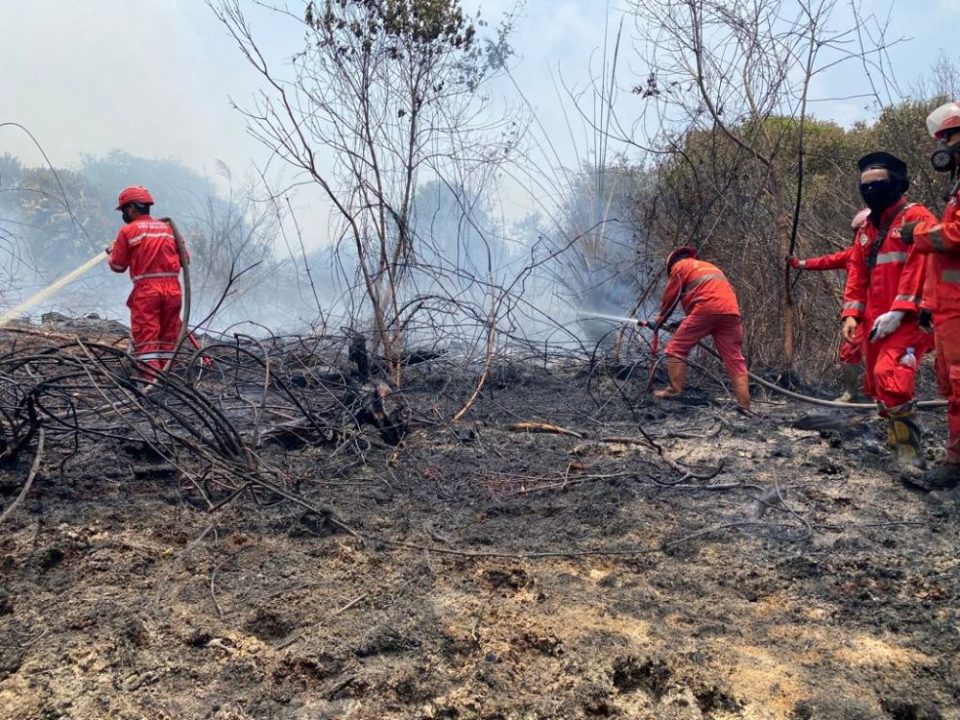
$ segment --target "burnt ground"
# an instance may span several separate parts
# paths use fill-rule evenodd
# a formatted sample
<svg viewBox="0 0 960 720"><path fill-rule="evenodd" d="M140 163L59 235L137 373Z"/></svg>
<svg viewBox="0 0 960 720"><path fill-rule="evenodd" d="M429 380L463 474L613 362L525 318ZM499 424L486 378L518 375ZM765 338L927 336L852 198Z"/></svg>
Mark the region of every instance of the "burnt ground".
<svg viewBox="0 0 960 720"><path fill-rule="evenodd" d="M796 430L791 424L812 408L771 398L757 403L758 418L741 417L720 388L693 389L690 404L638 405L646 378L618 380L577 365L499 365L474 409L458 424L446 422L474 378L451 378L436 364L409 373L405 401L412 408L410 433L398 450L381 443L369 429L351 444L307 443L264 444L259 458L281 470L298 496L331 508L358 538L321 515L268 492L245 492L211 511L202 504L195 485L126 441L108 438L74 448L50 444L31 492L0 528L0 719L219 719L421 718L425 719L726 718L960 718L960 507L933 501L890 478L879 425L854 419L829 431ZM7 507L22 486L33 451L0 469L0 507ZM555 423L584 436L510 430L519 420ZM925 418L933 455L944 428L938 412Z"/></svg>

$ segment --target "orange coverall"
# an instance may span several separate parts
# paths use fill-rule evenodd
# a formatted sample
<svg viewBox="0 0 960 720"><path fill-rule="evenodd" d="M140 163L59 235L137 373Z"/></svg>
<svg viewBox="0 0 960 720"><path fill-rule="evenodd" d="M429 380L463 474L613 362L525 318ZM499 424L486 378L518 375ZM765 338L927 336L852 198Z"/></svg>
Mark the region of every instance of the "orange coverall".
<svg viewBox="0 0 960 720"><path fill-rule="evenodd" d="M904 223L934 219L932 214L920 204L909 204L902 199L882 212L879 218L871 218L858 232L851 259L844 294L843 318L852 317L859 320L865 334L869 334L876 318L889 311L902 311L908 314L893 333L877 341L867 340L864 344L866 363L864 390L867 395L875 398L882 406L881 414L898 411L914 399L916 367L910 367L900 362L909 347L913 347L918 364L931 345L930 337L918 328L915 319L922 298L926 260L921 254L901 241L901 228ZM880 246L875 248L883 228L888 229Z"/></svg>
<svg viewBox="0 0 960 720"><path fill-rule="evenodd" d="M948 399L948 439L946 457L948 463L960 464L960 191L955 191L945 208L939 223L934 219L922 220L913 230L914 248L928 257L927 281L924 290L922 307L933 312L934 334L936 345L936 364L938 383L941 392Z"/></svg>
<svg viewBox="0 0 960 720"><path fill-rule="evenodd" d="M131 332L134 343L134 356L156 370L162 370L172 358L181 329L180 316L182 297L179 274L181 268L180 259L171 227L166 223L145 215L121 227L109 256L110 269L119 273L129 270L134 285L127 301L131 316Z"/></svg>
<svg viewBox="0 0 960 720"><path fill-rule="evenodd" d="M738 303L734 289L718 267L710 263L692 258L684 258L674 263L670 271L669 281L662 300L659 318L665 319L679 299L686 316L664 349L665 355L684 359L695 345L707 335L712 335L717 352L721 355L727 374L732 378L742 377L748 373L742 352L743 330Z"/></svg>
<svg viewBox="0 0 960 720"><path fill-rule="evenodd" d="M853 255L854 246L852 245L841 251L809 258L802 261L802 268L809 271L846 270ZM863 354L863 342L864 336L862 324L857 327L854 343L841 340L839 351L839 358L842 364L858 365L862 362ZM858 239L860 231L859 228L854 238L854 244Z"/></svg>

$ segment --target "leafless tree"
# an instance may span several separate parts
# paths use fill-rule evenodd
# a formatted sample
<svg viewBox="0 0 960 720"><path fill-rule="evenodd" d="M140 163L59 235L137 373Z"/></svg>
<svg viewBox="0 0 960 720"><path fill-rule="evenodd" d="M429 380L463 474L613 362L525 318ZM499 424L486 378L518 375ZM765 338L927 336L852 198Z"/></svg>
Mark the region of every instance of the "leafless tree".
<svg viewBox="0 0 960 720"><path fill-rule="evenodd" d="M614 126L624 138L648 138L647 144L684 154L683 143L691 131L701 131L700 142L722 147L724 158L734 160L721 175L681 157L696 184L706 221L725 214L739 218L739 236L721 239L750 245L762 251L749 261L751 275L782 278L765 289L775 303L766 310L781 317L782 361L791 365L795 354L795 310L785 258L795 247L804 190L805 130L815 98L810 90L817 76L847 64L868 78L885 73L886 27L872 16L863 16L855 2L852 11L838 0L632 0L629 5L636 19L638 52L650 73L633 90L648 102L648 110L629 128L615 120ZM716 223L701 222L694 243L715 243ZM883 90L870 80L862 97L880 103Z"/></svg>
<svg viewBox="0 0 960 720"><path fill-rule="evenodd" d="M413 201L419 181L451 177L451 168L461 173L496 162L510 148L511 132L491 122L479 90L489 70L504 57L504 33L485 46L478 40L476 24L465 16L458 0L397 0L349 0L302 3L299 14L281 10L307 37L288 74L270 64L258 45L253 28L237 0L223 0L209 3L266 85L253 107L245 110L252 133L295 169L304 172L333 210L332 240L348 244L359 276L364 301L362 309L372 318L376 338L392 375L399 377L403 344L403 286L418 252L412 226ZM481 138L474 130L485 122L488 133Z"/></svg>

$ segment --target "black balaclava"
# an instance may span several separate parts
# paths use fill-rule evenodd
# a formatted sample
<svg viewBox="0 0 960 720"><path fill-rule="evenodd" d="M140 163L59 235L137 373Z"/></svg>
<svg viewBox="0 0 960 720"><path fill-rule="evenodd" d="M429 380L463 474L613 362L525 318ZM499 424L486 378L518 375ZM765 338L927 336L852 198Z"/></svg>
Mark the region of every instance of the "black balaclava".
<svg viewBox="0 0 960 720"><path fill-rule="evenodd" d="M871 219L875 221L879 214L898 202L910 185L906 164L897 157L885 152L874 152L864 156L857 162L861 173L869 169L878 168L886 169L889 175L888 179L875 181L868 183L860 183L859 188L861 196L864 202L871 210Z"/></svg>

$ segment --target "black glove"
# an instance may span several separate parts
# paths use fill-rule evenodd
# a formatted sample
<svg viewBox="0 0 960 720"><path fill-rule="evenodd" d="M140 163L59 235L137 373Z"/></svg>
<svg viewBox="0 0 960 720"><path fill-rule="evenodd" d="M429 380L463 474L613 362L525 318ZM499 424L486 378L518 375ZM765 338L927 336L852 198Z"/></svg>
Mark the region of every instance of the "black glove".
<svg viewBox="0 0 960 720"><path fill-rule="evenodd" d="M933 332L933 314L931 310L927 309L922 309L917 316L917 323L921 330L928 333Z"/></svg>
<svg viewBox="0 0 960 720"><path fill-rule="evenodd" d="M901 228L901 240L905 245L909 246L914 243L913 233L915 228L919 223L915 221L913 222L904 223Z"/></svg>

